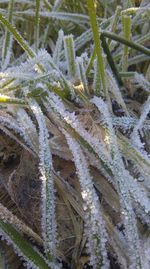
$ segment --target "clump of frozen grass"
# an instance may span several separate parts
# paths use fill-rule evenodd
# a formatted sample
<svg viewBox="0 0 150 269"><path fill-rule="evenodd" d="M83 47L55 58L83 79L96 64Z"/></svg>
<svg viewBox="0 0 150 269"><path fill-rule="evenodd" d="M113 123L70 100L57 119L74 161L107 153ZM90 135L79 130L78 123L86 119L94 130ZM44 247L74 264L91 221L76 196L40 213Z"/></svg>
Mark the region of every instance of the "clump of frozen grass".
<svg viewBox="0 0 150 269"><path fill-rule="evenodd" d="M84 218L85 225L85 229L86 235L88 239L88 248L90 255L90 261L94 268L109 268L109 263L107 257L106 245L107 239L105 228L104 220L103 220L98 197L94 189L93 181L90 175L87 162L83 153L78 143L65 132L64 133L68 144L73 156L76 168L80 183L81 189L81 193L83 201L83 208L85 212L85 220Z"/></svg>
<svg viewBox="0 0 150 269"><path fill-rule="evenodd" d="M150 209L148 194L148 178L150 174L148 149L149 145L143 142L149 130L149 96L143 107L140 117L135 117L124 96L126 88L121 86L126 78L137 87L149 93L149 83L142 74L129 72L128 69L133 61L132 56L133 48L141 53L137 57L133 54L136 65L150 56L148 49L134 40L147 41L146 21L141 23L140 13L135 9L130 10L132 0L122 7L113 15L116 7L115 0L104 4L105 19L96 18L94 1L87 1L90 17L86 15L87 10L84 1L76 1L75 12L66 12L62 1L55 0L53 5L46 1L37 0L35 4L28 0L20 1L2 1L5 5L9 2L8 13L8 20L4 17L7 13L5 8L1 9L0 20L6 28L6 32L0 31L2 41L5 34L3 45L2 68L0 75L0 129L33 155L39 162L39 169L41 185L41 227L42 232L40 241L30 229L30 232L42 246L44 251L39 251L29 240L25 240L21 233L26 233L29 227L22 225L20 231L16 231L15 224L20 223L18 219L8 213L8 218L1 215L0 228L2 237L13 246L17 254L25 259L27 268L35 268L48 269L62 267L57 261L58 260L54 176L53 157L49 146L51 137L48 130L54 125L60 136L65 137L67 142L66 149L70 149L76 169L80 184L82 201L77 200L82 203L84 227L87 240L88 254L93 268L109 268L108 253L106 242L109 247L110 255L115 255L123 269L130 268L143 269L146 264L144 256L147 256L145 250L141 250L141 241L142 233L137 224L137 220L149 226L148 216ZM116 218L122 218L123 232L119 232L111 220L112 214L108 215L114 209L110 201L113 192L113 201L118 201ZM97 192L96 178L92 176L90 166L96 167L97 171L105 177L104 182L108 179L107 186L101 184ZM16 53L14 49L14 38L26 53L16 59ZM50 36L53 31L52 26L58 32L60 23L64 30L59 30L57 42L55 37L53 41ZM31 17L35 23L27 33L27 17ZM94 132L84 124L89 118ZM120 19L121 14L128 21L121 26ZM133 40L130 40L131 26L135 33ZM14 25L18 26L18 21L20 26L20 32L25 33L21 36ZM42 34L41 19L46 29ZM113 108L113 99L117 103L118 109ZM89 43L93 37L95 49ZM72 205L78 215L80 209L76 210L74 201ZM64 145L57 144L60 152ZM122 67L121 73L117 71L118 66ZM78 257L75 267L79 264L80 257ZM57 150L53 149L55 155L59 155ZM99 31L102 37L103 43L99 38ZM114 40L119 42L112 47ZM13 107L12 111L8 109L8 105ZM52 20L46 26L47 19ZM54 140L58 138L54 131ZM46 44L47 49L40 49ZM107 202L110 207L108 211L106 206ZM64 35L64 32L75 34ZM124 37L120 37L122 29ZM89 20L91 24L91 29L89 29ZM62 21L67 21L67 26ZM144 15L147 9L143 9ZM25 41L24 35L29 42ZM131 12L134 17L132 21ZM108 186L110 192L108 196ZM101 201L98 196L102 196ZM118 114L122 111L123 115Z"/></svg>

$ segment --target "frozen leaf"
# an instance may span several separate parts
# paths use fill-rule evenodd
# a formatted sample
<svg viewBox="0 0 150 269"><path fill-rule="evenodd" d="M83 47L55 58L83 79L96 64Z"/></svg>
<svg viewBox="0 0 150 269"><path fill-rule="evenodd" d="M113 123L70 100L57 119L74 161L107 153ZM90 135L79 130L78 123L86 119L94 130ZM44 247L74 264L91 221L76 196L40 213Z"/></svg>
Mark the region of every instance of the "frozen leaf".
<svg viewBox="0 0 150 269"><path fill-rule="evenodd" d="M38 123L39 129L39 170L41 175L40 176L42 184L41 196L42 200L41 204L42 218L42 231L44 242L45 250L48 257L52 262L55 258L56 256L56 247L57 243L56 236L56 231L55 208L55 197L54 184L52 174L52 158L50 148L49 149L48 133L44 117L42 112L39 106L34 100L30 101L30 106L32 110L36 117Z"/></svg>

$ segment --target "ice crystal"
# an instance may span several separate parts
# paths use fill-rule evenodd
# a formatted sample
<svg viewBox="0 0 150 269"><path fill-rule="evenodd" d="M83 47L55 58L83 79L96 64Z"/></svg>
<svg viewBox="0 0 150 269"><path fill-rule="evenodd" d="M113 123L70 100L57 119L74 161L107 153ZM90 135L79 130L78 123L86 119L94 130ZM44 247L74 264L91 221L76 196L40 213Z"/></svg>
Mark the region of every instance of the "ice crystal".
<svg viewBox="0 0 150 269"><path fill-rule="evenodd" d="M150 92L150 83L145 79L143 75L136 72L135 71L134 79L133 77L133 82L134 82L137 88L139 88L139 87L146 91L146 92Z"/></svg>
<svg viewBox="0 0 150 269"><path fill-rule="evenodd" d="M110 158L110 157L101 141L97 138L94 137L84 129L82 125L79 121L75 114L70 112L67 110L62 102L59 97L52 93L48 93L49 95L49 97L47 99L48 103L53 110L58 114L60 118L68 124L74 129L76 130L76 132L80 134L80 136L92 146L94 150L102 161L107 165L109 169L111 169ZM49 110L49 106L46 104L47 109Z"/></svg>
<svg viewBox="0 0 150 269"><path fill-rule="evenodd" d="M20 257L21 257L22 260L22 257L24 261L25 259L25 263L27 267L27 268L32 269L40 269L34 262L30 256L30 259L26 256L14 242L11 238L11 237L7 235L7 233L0 228L0 230L1 240L5 240L7 243L7 245L12 245L15 253Z"/></svg>
<svg viewBox="0 0 150 269"><path fill-rule="evenodd" d="M102 268L104 269L109 268L109 263L107 257L106 245L107 237L104 222L102 216L99 200L93 186L93 181L89 172L88 165L85 157L78 143L74 139L70 137L67 132L64 132L66 138L74 159L75 164L80 183L81 189L81 193L84 204L83 207L85 211L85 220L84 218L85 225L85 229L88 240L88 245L89 251L91 255L91 263L93 266L93 268Z"/></svg>
<svg viewBox="0 0 150 269"><path fill-rule="evenodd" d="M93 97L92 101L103 115L105 119L106 125L107 130L110 138L110 142L109 145L112 158L113 171L114 179L116 183L118 193L120 197L120 201L122 213L123 221L124 221L125 231L128 243L129 243L130 250L132 263L132 268L135 268L142 269L142 266L143 262L141 258L140 249L140 244L137 226L136 220L134 212L132 205L132 202L130 192L134 191L133 192L132 194L134 194L135 189L129 189L133 187L127 181L127 179L129 175L124 166L121 155L118 148L116 136L113 127L110 113L109 112L106 104L101 98Z"/></svg>
<svg viewBox="0 0 150 269"><path fill-rule="evenodd" d="M83 57L77 57L77 65L78 69L77 67L79 77L82 83L83 83L84 91L89 94L88 83L86 77L86 73L83 61Z"/></svg>
<svg viewBox="0 0 150 269"><path fill-rule="evenodd" d="M143 209L138 206L135 205L135 210L136 216L140 219L143 224L147 225L147 226L150 230L150 220L149 215L147 215L144 211L143 213Z"/></svg>
<svg viewBox="0 0 150 269"><path fill-rule="evenodd" d="M40 17L46 18L59 20L73 22L81 25L83 24L87 24L89 21L89 19L87 15L75 13L58 12L48 12L44 11L46 12L40 12ZM25 16L27 15L33 17L35 15L34 11L30 10L26 11L24 11L23 14ZM21 12L17 12L17 14L21 15L23 13Z"/></svg>
<svg viewBox="0 0 150 269"><path fill-rule="evenodd" d="M148 97L148 98L144 104L143 107L140 118L137 123L134 127L133 131L131 135L131 139L130 137L132 143L136 148L140 150L143 156L147 159L150 157L148 155L144 148L144 143L142 143L140 135L140 132L143 126L144 122L145 121L148 114L150 110L150 97Z"/></svg>
<svg viewBox="0 0 150 269"><path fill-rule="evenodd" d="M99 73L99 68L97 60L95 60L94 63L94 74L93 87L95 92L99 94L100 91L102 87L101 86L101 79Z"/></svg>
<svg viewBox="0 0 150 269"><path fill-rule="evenodd" d="M75 59L75 55L74 42L73 35L67 35L69 36L64 36L64 42L65 56L67 61L68 73L69 78L72 79L77 75L77 68Z"/></svg>
<svg viewBox="0 0 150 269"><path fill-rule="evenodd" d="M140 118L137 123L134 127L133 131L131 135L131 140L132 142L137 148L142 149L143 149L143 145L144 146L141 141L138 131L140 131L143 126L143 124L150 110L150 97L148 97L147 101L144 103ZM146 151L145 154L147 154Z"/></svg>
<svg viewBox="0 0 150 269"><path fill-rule="evenodd" d="M30 142L32 146L33 151L37 152L37 132L34 124L29 116L24 109L20 108L17 113L17 119L20 126L20 130L21 129L23 133L24 131L24 136L27 137Z"/></svg>
<svg viewBox="0 0 150 269"><path fill-rule="evenodd" d="M10 62L12 50L13 40L12 36L9 34L9 42L6 55L4 60L3 61L2 70L5 70L9 64Z"/></svg>
<svg viewBox="0 0 150 269"><path fill-rule="evenodd" d="M0 125L1 123L0 129L4 130L4 129L3 127L5 127L12 131L13 131L21 137L22 137L26 145L30 147L32 150L33 148L33 146L29 138L14 118L9 116L9 117L0 116ZM11 134L11 138L16 137L14 137L12 132L9 134ZM5 131L7 131L7 130L6 128ZM9 135L8 131L7 134Z"/></svg>
<svg viewBox="0 0 150 269"><path fill-rule="evenodd" d="M112 92L115 98L118 103L119 104L120 104L128 116L129 113L128 113L126 105L122 97L120 90L116 81L113 75L110 71L106 69L106 77L107 87L110 92Z"/></svg>
<svg viewBox="0 0 150 269"><path fill-rule="evenodd" d="M144 188L143 189L139 182L135 181L137 180L135 179L126 171L126 174L128 177L129 190L131 194L135 200L137 202L141 205L147 215L148 214L150 213L150 202L147 194Z"/></svg>
<svg viewBox="0 0 150 269"><path fill-rule="evenodd" d="M64 34L62 30L60 30L58 34L58 38L57 41L53 55L53 60L55 64L59 64L60 56L61 48L62 50L63 40Z"/></svg>
<svg viewBox="0 0 150 269"><path fill-rule="evenodd" d="M9 223L15 225L15 226L19 231L24 233L31 237L32 241L34 239L36 239L38 243L39 242L41 243L40 237L29 227L25 224L13 214L13 213L0 203L0 219L4 221L2 222Z"/></svg>
<svg viewBox="0 0 150 269"><path fill-rule="evenodd" d="M127 130L133 127L134 127L137 122L137 119L135 118L123 116L124 117L114 117L116 116L112 117L113 126L117 127L121 127L122 129L126 131Z"/></svg>
<svg viewBox="0 0 150 269"><path fill-rule="evenodd" d="M40 176L42 183L42 207L41 205L42 213L42 230L45 247L46 253L50 255L52 255L52 260L56 255L56 242L57 244L56 235L56 230L55 209L55 197L54 184L52 174L52 158L48 140L48 133L44 117L42 112L39 106L36 102L32 100L30 103L30 106L32 110L36 117L38 123L39 129L39 158L40 162L39 165L39 169L41 176Z"/></svg>

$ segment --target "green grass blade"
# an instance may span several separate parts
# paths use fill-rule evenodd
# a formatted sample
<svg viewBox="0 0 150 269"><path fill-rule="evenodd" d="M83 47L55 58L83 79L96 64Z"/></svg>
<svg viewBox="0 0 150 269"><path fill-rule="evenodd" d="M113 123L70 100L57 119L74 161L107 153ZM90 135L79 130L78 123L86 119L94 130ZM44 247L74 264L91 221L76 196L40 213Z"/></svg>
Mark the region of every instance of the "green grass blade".
<svg viewBox="0 0 150 269"><path fill-rule="evenodd" d="M124 38L116 34L108 32L109 31L102 31L101 35L105 36L106 37L116 41L132 48L145 54L146 56L147 54L150 58L150 49L147 48L132 41L127 40Z"/></svg>
<svg viewBox="0 0 150 269"><path fill-rule="evenodd" d="M126 15L122 16L123 34L125 39L130 41L131 31L131 17ZM125 45L124 47L122 59L122 71L126 72L128 67L128 59L129 51L129 47Z"/></svg>
<svg viewBox="0 0 150 269"><path fill-rule="evenodd" d="M34 57L35 55L34 51L32 50L24 39L20 34L15 27L14 28L10 22L9 24L9 22L1 13L0 15L0 21L8 30L13 36L14 38L22 48L28 55L30 57Z"/></svg>
<svg viewBox="0 0 150 269"><path fill-rule="evenodd" d="M55 0L53 8L53 11L58 11L61 6L63 2L63 0Z"/></svg>
<svg viewBox="0 0 150 269"><path fill-rule="evenodd" d="M89 96L90 92L89 93L88 83L86 75L86 73L84 65L83 59L82 57L78 57L77 60L78 71L81 82L81 84L84 89L84 93L88 96Z"/></svg>
<svg viewBox="0 0 150 269"><path fill-rule="evenodd" d="M40 19L40 0L36 0L36 6L35 21L35 50L37 53L39 46L39 33Z"/></svg>
<svg viewBox="0 0 150 269"><path fill-rule="evenodd" d="M65 36L64 39L65 55L66 55L67 65L69 77L70 79L74 79L76 77L77 71L75 56L75 52L73 36L71 35L67 36Z"/></svg>
<svg viewBox="0 0 150 269"><path fill-rule="evenodd" d="M99 67L97 61L97 59L94 63L94 75L93 88L96 96L99 96L101 85L101 79L99 75Z"/></svg>
<svg viewBox="0 0 150 269"><path fill-rule="evenodd" d="M4 43L2 51L2 68L6 68L10 60L11 52L10 54L12 44L12 40L11 35L7 28L6 29L5 34ZM9 1L8 10L8 20L11 25L12 23L13 9L14 1L15 0L11 0Z"/></svg>
<svg viewBox="0 0 150 269"><path fill-rule="evenodd" d="M103 49L107 56L107 60L111 68L113 73L116 78L117 82L118 80L119 85L121 85L122 87L123 83L122 80L118 71L116 65L114 61L111 53L109 49L109 47L106 42L105 38L102 34L101 37L100 36L102 43L102 45Z"/></svg>
<svg viewBox="0 0 150 269"><path fill-rule="evenodd" d="M117 6L115 12L111 27L110 32L115 32L117 27L118 22L120 18L121 8L121 6ZM110 45L111 41L112 40L108 40L108 45Z"/></svg>
<svg viewBox="0 0 150 269"><path fill-rule="evenodd" d="M96 14L95 10L94 1L92 0L87 0L88 9L89 13L90 20L92 29L94 42L96 51L98 64L99 66L99 70L101 78L103 91L104 95L106 94L106 85L105 74L103 58L102 54L102 50L100 42L100 36L96 19Z"/></svg>
<svg viewBox="0 0 150 269"><path fill-rule="evenodd" d="M82 25L86 24L86 26L89 22L88 16L81 13L77 13L59 12L52 11L50 12L42 12L41 10L40 15L40 16L42 19L46 19L46 18L50 20L55 20L53 19L60 21L68 21L82 26ZM35 12L31 10L32 11L28 10L30 11L26 10L28 11L21 11L15 12L15 15L20 17L21 19L23 15L26 18L34 18L35 14Z"/></svg>
<svg viewBox="0 0 150 269"><path fill-rule="evenodd" d="M0 103L7 104L15 104L22 105L26 105L26 102L24 100L17 98L10 97L5 95L0 94Z"/></svg>
<svg viewBox="0 0 150 269"><path fill-rule="evenodd" d="M52 6L49 2L48 0L45 0L43 1L45 5L45 8L49 11L53 10L52 9Z"/></svg>
<svg viewBox="0 0 150 269"><path fill-rule="evenodd" d="M46 262L41 255L38 254L38 253L26 239L17 231L13 228L13 226L7 223L4 223L1 219L0 221L0 232L6 239L7 242L12 244L15 249L15 250L19 256L22 256L27 262L27 264L31 266L31 265L35 266L33 267L39 269L50 269Z"/></svg>
<svg viewBox="0 0 150 269"><path fill-rule="evenodd" d="M86 72L86 76L88 77L92 68L94 60L95 60L96 54L96 49L94 48L93 52L90 59Z"/></svg>

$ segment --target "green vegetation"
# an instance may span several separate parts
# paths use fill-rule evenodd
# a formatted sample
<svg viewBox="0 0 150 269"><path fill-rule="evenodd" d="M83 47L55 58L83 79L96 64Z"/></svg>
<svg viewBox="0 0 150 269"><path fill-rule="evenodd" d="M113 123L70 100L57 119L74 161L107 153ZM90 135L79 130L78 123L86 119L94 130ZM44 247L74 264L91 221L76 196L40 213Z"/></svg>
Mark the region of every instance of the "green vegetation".
<svg viewBox="0 0 150 269"><path fill-rule="evenodd" d="M88 0L81 1L57 0L1 0L0 5L0 42L1 46L0 97L0 268L19 269L27 268L40 269L83 269L87 268L100 269L148 269L150 265L150 258L148 254L150 247L150 199L150 141L150 63L149 34L150 20L150 1Z"/></svg>

